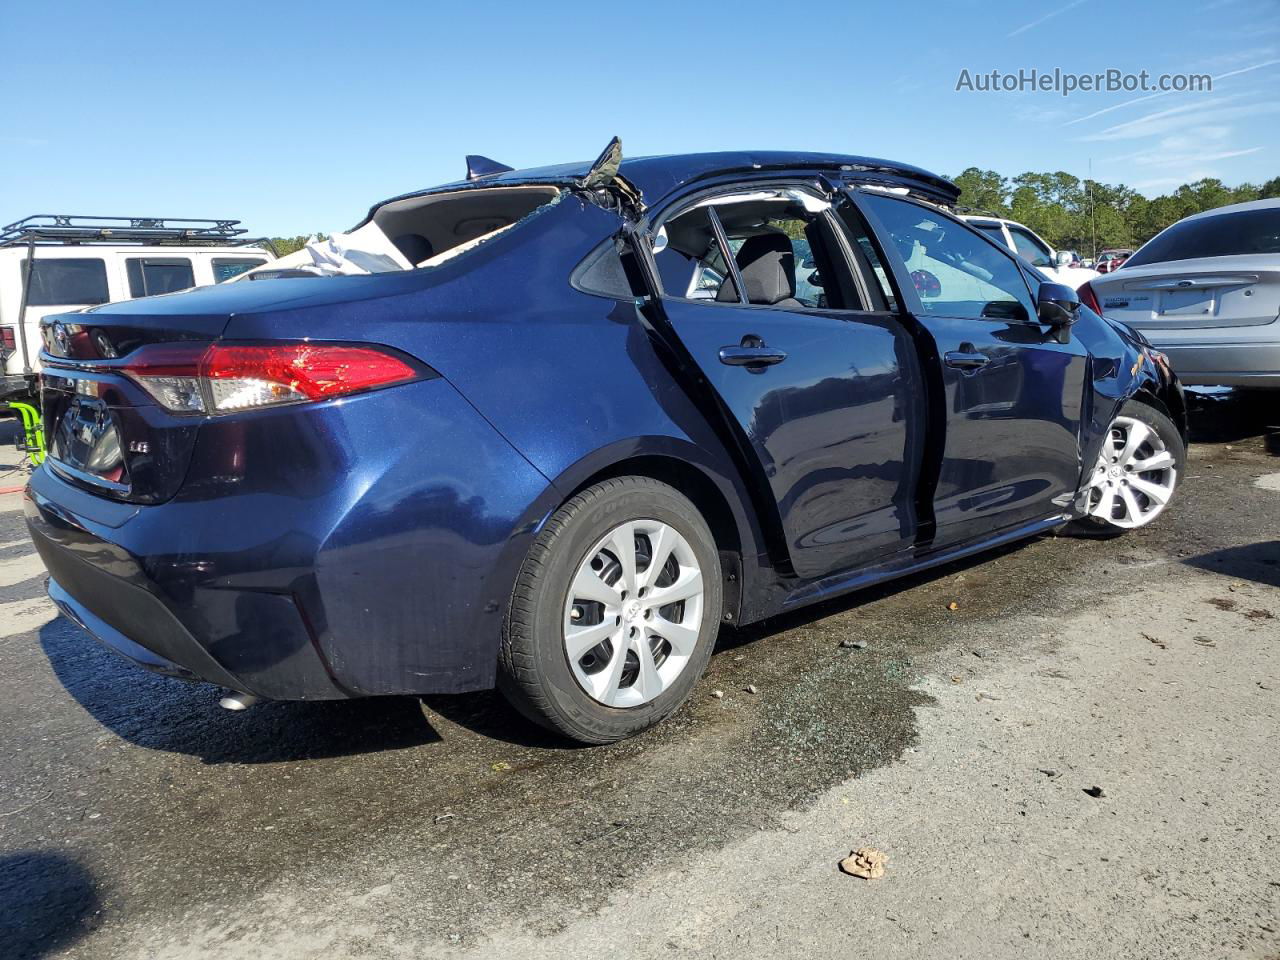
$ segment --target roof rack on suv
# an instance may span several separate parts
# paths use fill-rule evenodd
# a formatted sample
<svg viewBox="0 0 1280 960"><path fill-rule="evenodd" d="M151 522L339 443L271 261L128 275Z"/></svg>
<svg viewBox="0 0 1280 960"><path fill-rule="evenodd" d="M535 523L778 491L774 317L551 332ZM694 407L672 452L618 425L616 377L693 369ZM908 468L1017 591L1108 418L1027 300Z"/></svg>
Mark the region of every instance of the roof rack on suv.
<svg viewBox="0 0 1280 960"><path fill-rule="evenodd" d="M265 237L249 238L238 220L171 218L105 217L65 215L33 215L0 228L0 248L38 243L84 244L89 243L196 246L244 246L263 244L271 248L271 240Z"/></svg>

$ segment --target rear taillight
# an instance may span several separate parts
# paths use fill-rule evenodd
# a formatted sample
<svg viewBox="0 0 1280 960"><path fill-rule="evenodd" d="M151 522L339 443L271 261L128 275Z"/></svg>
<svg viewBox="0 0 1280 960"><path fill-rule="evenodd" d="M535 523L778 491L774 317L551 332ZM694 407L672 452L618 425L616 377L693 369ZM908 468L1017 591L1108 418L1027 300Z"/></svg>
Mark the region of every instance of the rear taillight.
<svg viewBox="0 0 1280 960"><path fill-rule="evenodd" d="M16 350L16 339L15 328L8 326L4 326L0 328L0 349L11 352Z"/></svg>
<svg viewBox="0 0 1280 960"><path fill-rule="evenodd" d="M1076 290L1082 304L1101 316L1102 311L1096 294L1088 281L1086 281Z"/></svg>
<svg viewBox="0 0 1280 960"><path fill-rule="evenodd" d="M174 343L149 346L136 351L120 369L169 411L192 414L218 414L278 405L323 400L418 379L420 372L396 354L373 347L306 343L255 345L206 345Z"/></svg>

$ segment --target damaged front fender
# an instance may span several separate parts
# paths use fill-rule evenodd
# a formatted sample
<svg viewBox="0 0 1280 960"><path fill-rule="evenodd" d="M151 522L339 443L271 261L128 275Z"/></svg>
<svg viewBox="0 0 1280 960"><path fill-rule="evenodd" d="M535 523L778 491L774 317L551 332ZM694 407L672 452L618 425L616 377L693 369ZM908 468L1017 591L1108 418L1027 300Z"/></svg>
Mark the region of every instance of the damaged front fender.
<svg viewBox="0 0 1280 960"><path fill-rule="evenodd" d="M1087 497L1087 480L1108 435L1113 421L1125 403L1136 399L1153 407L1173 420L1184 443L1188 440L1187 408L1182 387L1164 355L1154 348L1142 334L1127 325L1082 308L1080 321L1072 328L1073 335L1080 337L1090 352L1092 385L1089 418L1082 424L1080 441L1081 459L1081 476L1073 506L1077 516L1084 516Z"/></svg>

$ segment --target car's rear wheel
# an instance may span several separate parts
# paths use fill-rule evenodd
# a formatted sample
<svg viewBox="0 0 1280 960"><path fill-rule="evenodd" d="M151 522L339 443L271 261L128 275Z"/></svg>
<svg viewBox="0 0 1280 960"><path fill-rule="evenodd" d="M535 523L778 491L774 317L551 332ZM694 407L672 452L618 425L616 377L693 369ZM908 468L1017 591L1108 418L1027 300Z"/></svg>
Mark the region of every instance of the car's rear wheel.
<svg viewBox="0 0 1280 960"><path fill-rule="evenodd" d="M519 575L505 622L499 662L499 688L523 714L571 738L588 743L606 743L629 737L659 722L686 700L710 657L720 619L722 599L719 559L712 533L694 505L674 488L647 477L622 477L595 484L573 497L550 518L533 544Z"/></svg>
<svg viewBox="0 0 1280 960"><path fill-rule="evenodd" d="M1156 519L1171 502L1185 465L1185 446L1175 425L1160 411L1139 401L1131 400L1124 405L1112 424L1087 483L1086 517L1076 526L1081 530L1117 534L1146 525Z"/></svg>

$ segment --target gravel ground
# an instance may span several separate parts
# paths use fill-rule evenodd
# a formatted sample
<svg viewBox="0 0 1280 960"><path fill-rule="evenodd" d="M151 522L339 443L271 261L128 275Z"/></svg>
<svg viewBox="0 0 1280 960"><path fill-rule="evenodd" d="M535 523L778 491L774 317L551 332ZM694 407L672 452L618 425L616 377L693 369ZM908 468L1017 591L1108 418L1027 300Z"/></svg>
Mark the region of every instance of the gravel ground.
<svg viewBox="0 0 1280 960"><path fill-rule="evenodd" d="M215 689L145 675L96 646L42 600L42 572L24 537L17 495L0 501L0 957L179 958L284 957L554 957L607 947L612 956L901 956L1280 957L1280 928L1280 437L1264 428L1280 414L1251 401L1219 400L1198 411L1189 472L1175 506L1152 528L1114 540L1044 539L747 630L726 633L692 704L656 731L612 748L575 749L529 728L493 696L260 705L240 715L219 710ZM861 845L887 853L887 875L871 882L840 874L836 862Z"/></svg>

